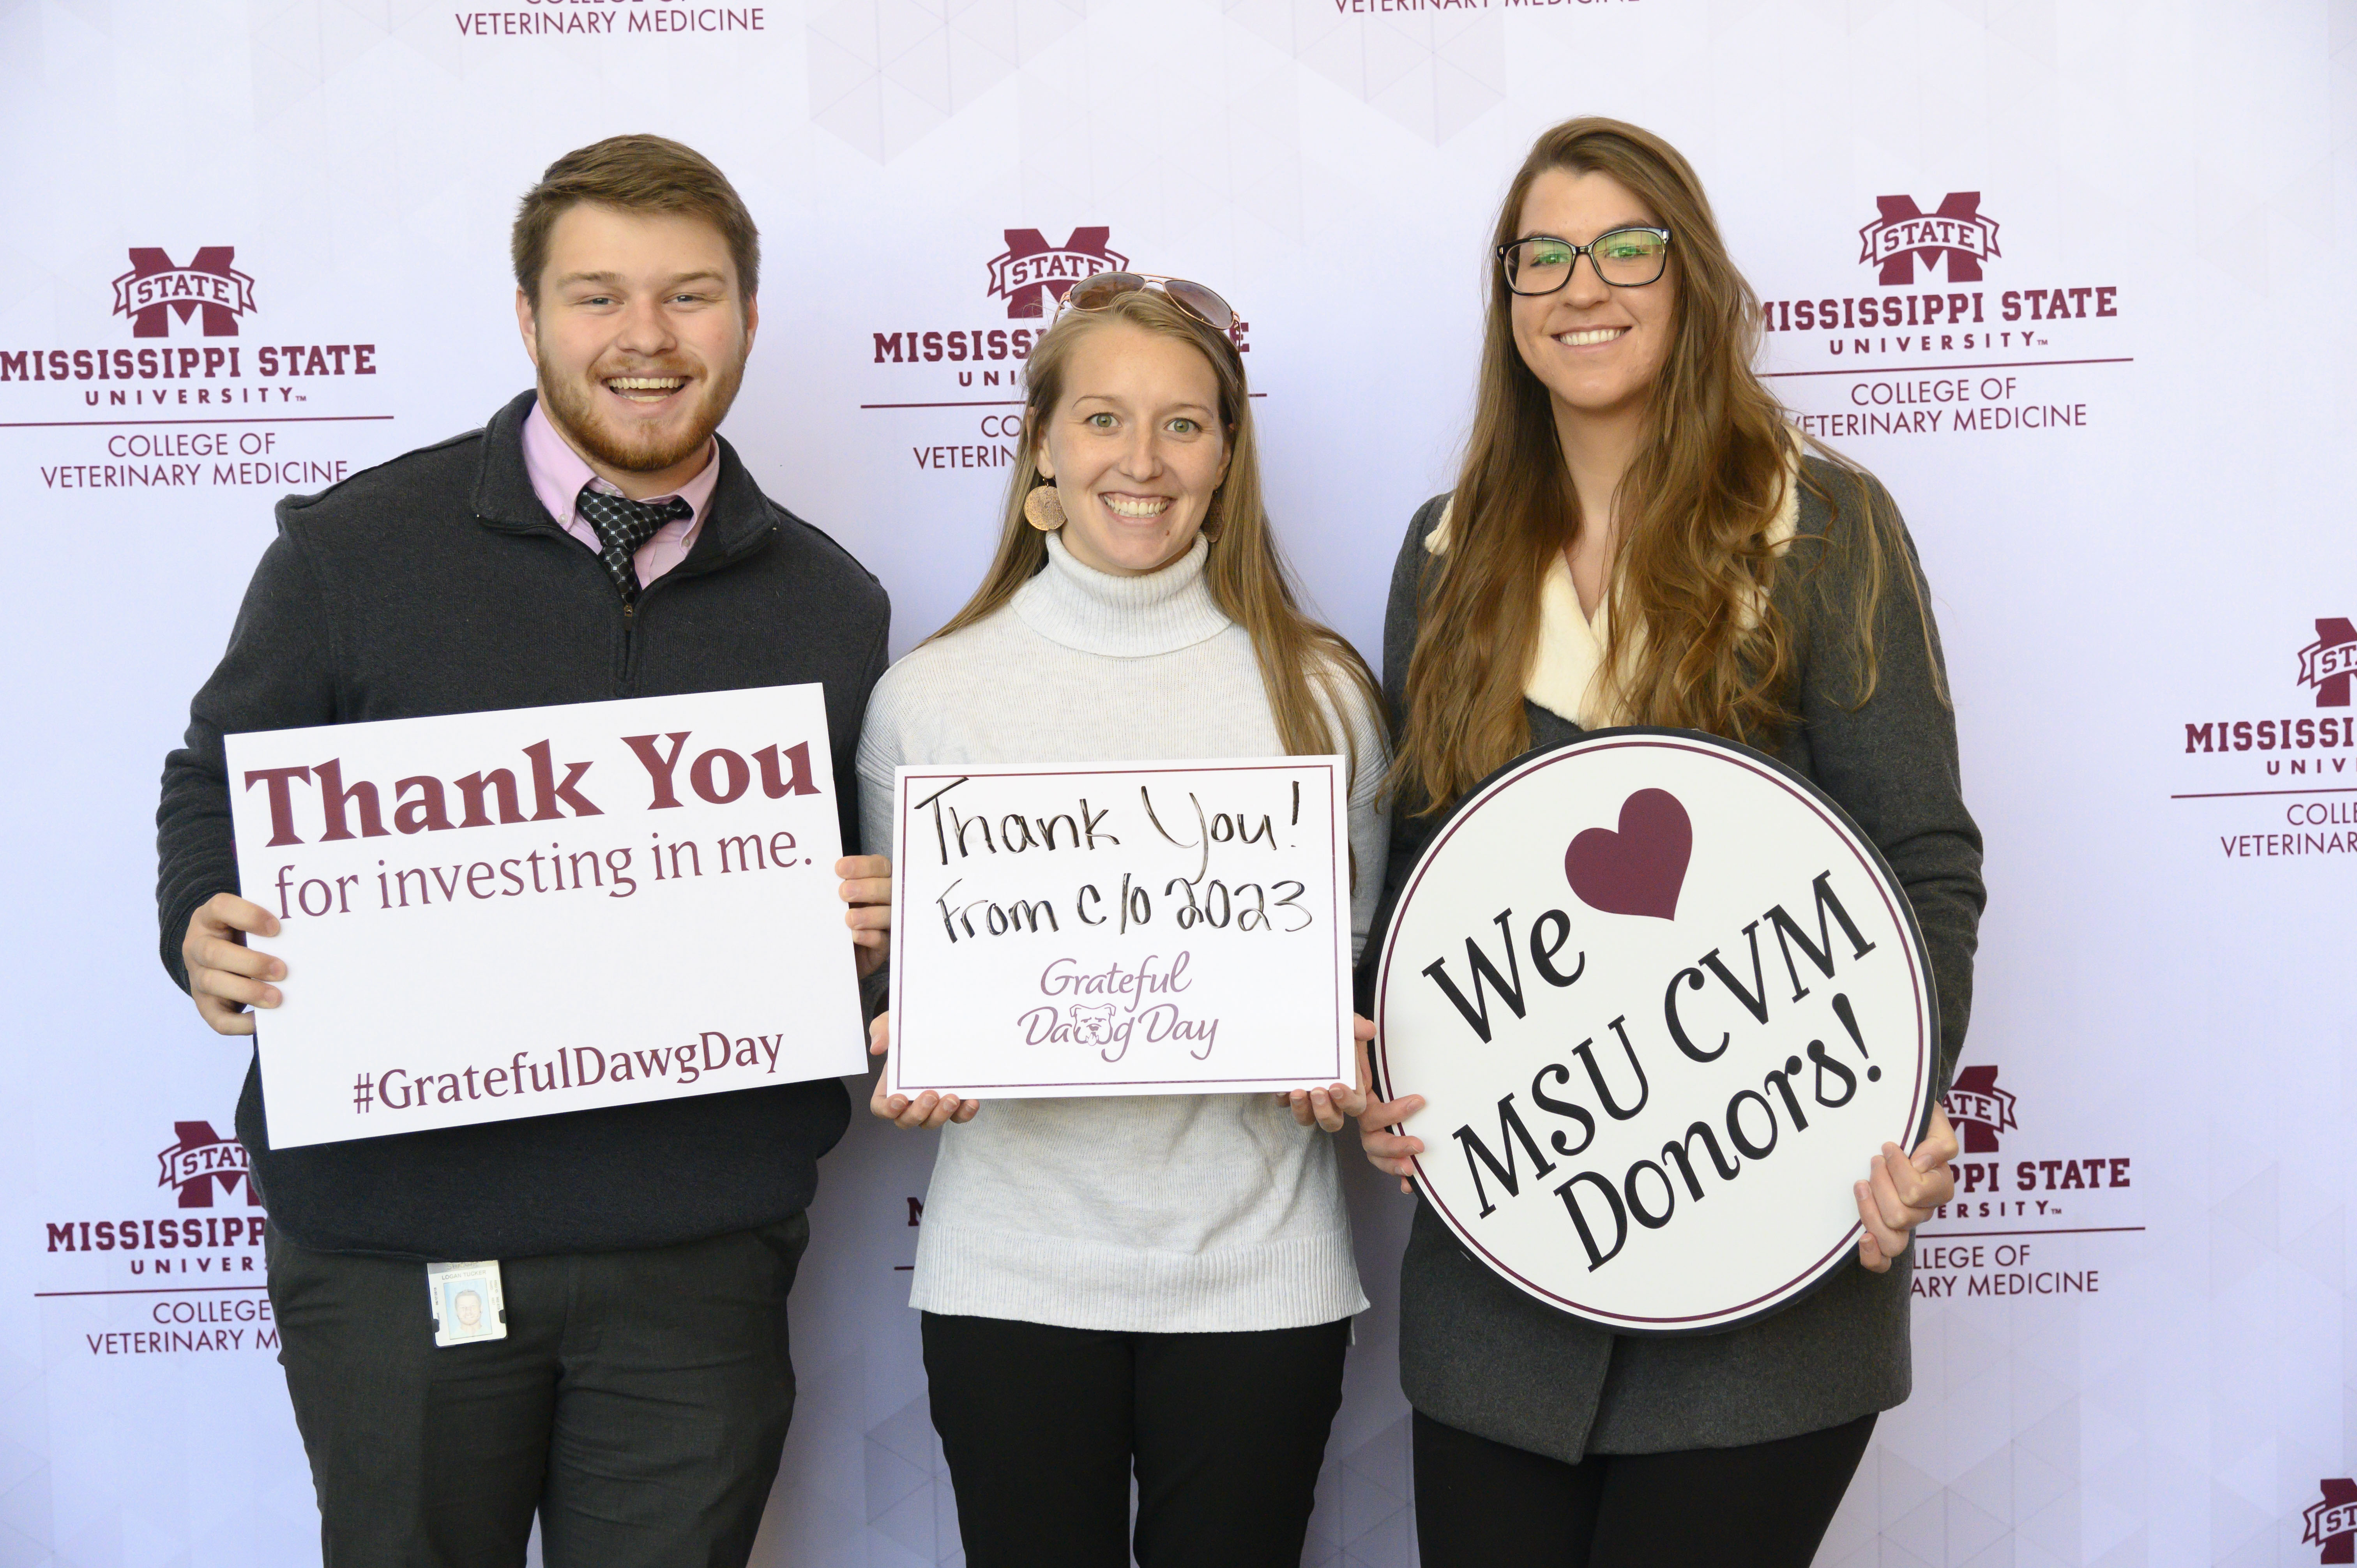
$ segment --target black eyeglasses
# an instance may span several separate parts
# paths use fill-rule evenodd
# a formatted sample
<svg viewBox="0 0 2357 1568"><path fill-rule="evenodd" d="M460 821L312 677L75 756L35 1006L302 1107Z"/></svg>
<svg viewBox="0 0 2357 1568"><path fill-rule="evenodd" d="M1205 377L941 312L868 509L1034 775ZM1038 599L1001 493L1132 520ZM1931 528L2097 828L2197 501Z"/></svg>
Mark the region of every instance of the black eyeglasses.
<svg viewBox="0 0 2357 1568"><path fill-rule="evenodd" d="M1227 301L1207 286L1188 280L1125 272L1097 273L1075 284L1066 293L1058 309L1100 310L1108 307L1119 295L1152 287L1160 291L1187 312L1220 332L1232 332L1238 319Z"/></svg>
<svg viewBox="0 0 2357 1568"><path fill-rule="evenodd" d="M1639 287L1657 281L1664 272L1672 236L1667 228L1630 227L1602 234L1584 247L1554 236L1529 236L1497 248L1510 292L1522 295L1543 295L1562 290L1569 282L1581 254L1587 254L1599 279L1614 287Z"/></svg>

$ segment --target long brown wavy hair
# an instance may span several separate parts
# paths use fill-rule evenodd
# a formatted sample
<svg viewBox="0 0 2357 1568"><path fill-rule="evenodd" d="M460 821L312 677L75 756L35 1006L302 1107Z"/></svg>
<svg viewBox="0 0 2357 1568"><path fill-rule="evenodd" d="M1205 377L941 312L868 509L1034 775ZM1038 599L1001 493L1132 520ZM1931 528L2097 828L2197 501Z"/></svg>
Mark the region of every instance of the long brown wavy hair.
<svg viewBox="0 0 2357 1568"><path fill-rule="evenodd" d="M1794 720L1786 703L1806 632L1770 593L1779 571L1821 564L1829 547L1859 551L1855 596L1825 610L1829 632L1851 643L1863 703L1876 680L1871 630L1897 530L1870 502L1871 482L1853 470L1854 526L1829 526L1824 541L1796 540L1781 562L1764 536L1780 505L1796 432L1752 368L1760 329L1759 298L1728 258L1698 178L1681 154L1650 132L1609 118L1577 118L1539 136L1501 203L1491 242L1490 296L1474 420L1449 516L1448 546L1425 564L1418 639L1409 666L1394 785L1423 811L1438 811L1532 744L1522 693L1538 640L1540 591L1553 557L1576 537L1581 520L1547 390L1522 360L1512 328L1512 297L1493 251L1515 239L1532 185L1547 170L1605 174L1629 189L1672 231L1668 280L1676 293L1672 338L1647 406L1645 436L1618 490L1620 531L1610 568L1604 679L1625 722L1699 729L1771 748ZM1802 465L1800 482L1840 512L1834 494Z"/></svg>
<svg viewBox="0 0 2357 1568"><path fill-rule="evenodd" d="M1049 420L1062 399L1071 358L1086 335L1119 323L1183 340L1201 353L1213 371L1230 457L1225 478L1212 499L1201 530L1208 547L1203 577L1220 610L1249 633L1278 734L1288 755L1345 753L1359 766L1351 728L1338 718L1347 695L1379 725L1383 710L1374 678L1350 642L1304 613L1265 514L1248 388L1241 357L1227 337L1151 289L1125 293L1103 309L1069 311L1037 340L1028 362L1022 437L1008 489L996 553L974 597L932 637L944 637L994 614L1048 564L1045 539L1027 522L1023 505L1032 489L1049 482L1039 471L1037 459Z"/></svg>

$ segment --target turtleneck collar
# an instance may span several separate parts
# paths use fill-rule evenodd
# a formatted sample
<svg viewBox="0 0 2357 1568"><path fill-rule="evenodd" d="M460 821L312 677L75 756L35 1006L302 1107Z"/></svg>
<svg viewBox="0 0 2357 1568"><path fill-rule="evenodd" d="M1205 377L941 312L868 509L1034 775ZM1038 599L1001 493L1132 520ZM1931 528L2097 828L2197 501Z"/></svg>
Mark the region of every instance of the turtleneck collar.
<svg viewBox="0 0 2357 1568"><path fill-rule="evenodd" d="M1203 576L1208 545L1199 534L1186 554L1156 572L1138 575L1111 575L1075 560L1057 533L1045 535L1049 564L1016 593L1013 610L1033 629L1059 645L1095 655L1133 658L1169 653L1210 639L1232 624L1214 604Z"/></svg>

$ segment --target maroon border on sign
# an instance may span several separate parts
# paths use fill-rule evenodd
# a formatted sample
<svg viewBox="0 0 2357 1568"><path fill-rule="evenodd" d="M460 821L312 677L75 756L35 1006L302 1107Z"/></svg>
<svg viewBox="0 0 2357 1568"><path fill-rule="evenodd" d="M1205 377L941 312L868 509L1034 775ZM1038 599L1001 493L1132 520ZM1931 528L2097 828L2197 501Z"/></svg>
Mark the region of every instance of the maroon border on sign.
<svg viewBox="0 0 2357 1568"><path fill-rule="evenodd" d="M1894 907L1881 868L1860 848L1859 834L1846 821L1827 813L1822 802L1773 768L1765 768L1730 746L1650 737L1573 741L1496 779L1459 811L1425 852L1393 911L1379 972L1387 978L1404 910L1441 848L1472 816L1509 786L1560 762L1614 749L1645 746L1688 751L1749 770L1786 790L1832 828L1859 863L1900 931L1921 940L1911 917ZM1491 1268L1533 1295L1597 1323L1661 1330L1695 1323L1731 1328L1756 1309L1781 1303L1819 1283L1830 1266L1854 1245L1864 1226L1857 1221L1840 1241L1785 1283L1748 1301L1706 1313L1652 1317L1592 1308L1528 1280L1487 1249L1438 1197L1419 1156L1412 1156L1422 1194L1458 1240L1480 1253ZM1910 1104L1921 1105L1928 1036L1921 974L1911 942L1906 948L1918 1018L1915 1087ZM1385 1099L1396 1097L1389 1070L1383 1025L1389 988L1379 985L1376 999L1377 1037L1372 1052Z"/></svg>
<svg viewBox="0 0 2357 1568"><path fill-rule="evenodd" d="M1323 772L1329 779L1330 849L1338 858L1344 854L1349 791L1335 789L1335 765L1329 762L1224 764L1215 760L1200 765L1174 767L1135 767L1114 762L1096 767L1001 770L983 763L963 771L952 766L898 782L898 839L905 844L910 790L903 786L920 778L962 780L977 776L996 779L1096 777L1117 773L1124 775L1262 771ZM960 1083L965 1090L1019 1090L1025 1089L1097 1087L1114 1094L1126 1088L1150 1088L1202 1081L1192 1078L1110 1081L1094 1079L1039 1080L997 1084ZM1224 1086L1292 1086L1301 1081L1296 1077L1226 1078L1208 1080ZM901 972L896 967L892 985L896 1050L902 1011ZM1338 1039L1335 1049L1336 1070L1330 1081L1347 1082L1342 1068L1343 1050ZM1330 879L1325 890L1329 901L1329 921L1340 920ZM895 926L901 919L900 886L895 883ZM1247 1092L1251 1090L1223 1087L1205 1092ZM1340 973L1331 976L1340 996Z"/></svg>

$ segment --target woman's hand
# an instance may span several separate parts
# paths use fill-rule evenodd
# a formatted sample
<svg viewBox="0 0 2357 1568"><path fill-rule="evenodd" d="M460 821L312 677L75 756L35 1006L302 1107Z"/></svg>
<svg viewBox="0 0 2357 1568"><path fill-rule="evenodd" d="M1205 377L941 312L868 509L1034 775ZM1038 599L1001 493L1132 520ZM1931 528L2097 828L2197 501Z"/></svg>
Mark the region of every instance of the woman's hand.
<svg viewBox="0 0 2357 1568"><path fill-rule="evenodd" d="M888 952L891 915L891 862L884 855L844 856L834 865L840 881L838 894L847 907L845 923L851 929L856 949L856 974L863 980L880 968Z"/></svg>
<svg viewBox="0 0 2357 1568"><path fill-rule="evenodd" d="M1426 1107L1425 1096L1409 1094L1393 1101L1369 1103L1359 1115L1361 1149L1374 1167L1400 1178L1402 1194L1412 1194L1413 1157L1425 1150L1421 1139L1388 1131ZM1370 1084L1372 1077L1367 1047L1376 1033L1371 1020L1357 1018L1361 1084Z"/></svg>
<svg viewBox="0 0 2357 1568"><path fill-rule="evenodd" d="M1885 1143L1882 1154L1871 1163L1868 1180L1857 1183L1854 1190L1864 1229L1858 1246L1859 1263L1872 1273L1884 1273L1909 1244L1913 1230L1955 1195L1955 1186L1951 1163L1960 1147L1943 1108L1935 1105L1926 1136L1910 1156L1894 1143Z"/></svg>
<svg viewBox="0 0 2357 1568"><path fill-rule="evenodd" d="M1297 1124L1307 1127L1314 1123L1328 1133L1339 1132L1347 1121L1362 1115L1368 1108L1366 1087L1368 1068L1362 1043L1372 1038L1373 1026L1369 1020L1354 1015L1354 1033L1361 1045L1359 1054L1359 1087L1354 1090L1339 1083L1322 1089L1279 1091L1276 1097L1280 1103L1287 1103Z"/></svg>
<svg viewBox="0 0 2357 1568"><path fill-rule="evenodd" d="M933 1130L952 1122L970 1122L979 1109L979 1101L942 1095L930 1090L914 1098L900 1094L888 1094L885 1088L886 1074L878 1071L870 1100L871 1114L908 1130ZM889 1012L879 1014L870 1025L871 1055L886 1056L890 1046Z"/></svg>

